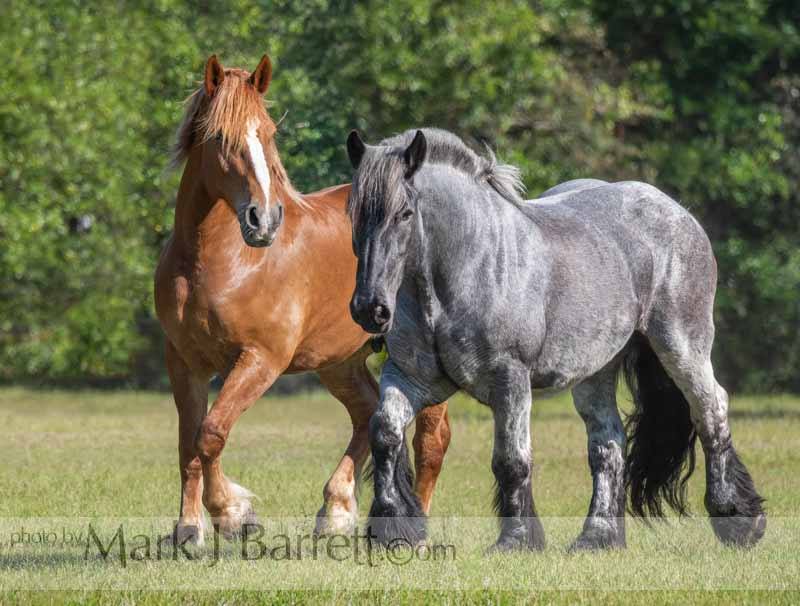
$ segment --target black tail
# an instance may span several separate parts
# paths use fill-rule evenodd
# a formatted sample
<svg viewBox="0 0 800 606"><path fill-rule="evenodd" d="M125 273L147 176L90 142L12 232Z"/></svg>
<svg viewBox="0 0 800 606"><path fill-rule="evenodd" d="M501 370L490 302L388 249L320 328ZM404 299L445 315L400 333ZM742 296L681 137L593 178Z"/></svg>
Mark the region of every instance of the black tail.
<svg viewBox="0 0 800 606"><path fill-rule="evenodd" d="M626 487L629 491L631 513L640 516L663 516L662 500L682 516L688 512L686 485L695 467L695 444L697 436L690 415L689 405L682 393L667 373L647 341L640 335L635 335L630 344L622 368L628 386L632 395L635 409L626 422L628 445L625 472Z"/></svg>

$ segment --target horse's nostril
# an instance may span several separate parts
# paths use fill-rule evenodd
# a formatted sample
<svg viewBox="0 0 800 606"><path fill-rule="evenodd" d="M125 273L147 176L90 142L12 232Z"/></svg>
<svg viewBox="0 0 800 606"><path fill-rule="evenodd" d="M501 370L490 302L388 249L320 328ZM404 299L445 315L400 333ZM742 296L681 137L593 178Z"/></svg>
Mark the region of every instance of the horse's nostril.
<svg viewBox="0 0 800 606"><path fill-rule="evenodd" d="M374 311L374 316L376 320L380 323L384 323L388 321L391 315L389 309L385 306L380 304L375 306Z"/></svg>
<svg viewBox="0 0 800 606"><path fill-rule="evenodd" d="M250 206L247 211L246 215L247 223L251 228L256 229L259 227L259 220L257 214L257 210L255 206Z"/></svg>

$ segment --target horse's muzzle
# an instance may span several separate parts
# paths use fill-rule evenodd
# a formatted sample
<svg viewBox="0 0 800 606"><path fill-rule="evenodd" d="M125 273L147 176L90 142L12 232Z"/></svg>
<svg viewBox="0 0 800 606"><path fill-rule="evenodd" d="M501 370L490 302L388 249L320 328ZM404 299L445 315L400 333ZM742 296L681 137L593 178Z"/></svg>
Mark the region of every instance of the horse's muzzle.
<svg viewBox="0 0 800 606"><path fill-rule="evenodd" d="M350 308L352 318L357 323L367 332L373 334L386 334L391 327L392 315L392 311L386 302L377 297L365 297L356 293L351 301Z"/></svg>
<svg viewBox="0 0 800 606"><path fill-rule="evenodd" d="M242 234L246 244L253 247L263 247L271 245L275 239L284 217L283 205L280 203L273 205L269 208L252 203L245 208L240 219Z"/></svg>

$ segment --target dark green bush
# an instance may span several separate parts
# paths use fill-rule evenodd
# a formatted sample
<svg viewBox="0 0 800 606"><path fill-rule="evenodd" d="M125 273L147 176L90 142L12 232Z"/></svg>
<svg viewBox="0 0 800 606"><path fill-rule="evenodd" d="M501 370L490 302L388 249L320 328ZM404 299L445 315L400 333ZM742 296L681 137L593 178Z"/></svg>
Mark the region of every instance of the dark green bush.
<svg viewBox="0 0 800 606"><path fill-rule="evenodd" d="M475 143L489 142L504 160L520 165L532 195L567 178L643 179L655 184L685 203L709 230L720 264L716 361L723 383L737 390L800 390L800 201L797 184L800 177L800 14L797 2L566 0L443 3L430 0L340 2L323 0L205 3L171 0L90 4L64 0L36 3L8 0L0 24L0 141L0 380L115 381L154 385L162 382L160 332L153 318L151 276L160 248L170 229L177 176L165 172L169 141L182 113L180 101L196 86L205 56L216 51L226 64L252 68L265 50L273 56L276 77L269 93L273 118L280 118L279 145L290 174L299 188L309 190L348 180L349 171L342 143L349 129L358 126L370 141L418 124L450 128Z"/></svg>

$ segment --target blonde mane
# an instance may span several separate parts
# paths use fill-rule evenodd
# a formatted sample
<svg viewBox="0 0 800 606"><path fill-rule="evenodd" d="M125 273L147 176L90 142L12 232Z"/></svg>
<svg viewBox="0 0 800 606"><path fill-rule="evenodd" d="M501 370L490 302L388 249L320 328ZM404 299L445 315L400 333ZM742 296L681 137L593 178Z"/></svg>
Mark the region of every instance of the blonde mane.
<svg viewBox="0 0 800 606"><path fill-rule="evenodd" d="M309 205L293 187L279 157L274 139L277 128L267 112L262 95L248 82L249 72L239 69L226 69L224 79L210 99L202 85L185 100L186 111L177 132L175 142L172 148L170 165L174 168L181 166L186 160L192 148L213 138L220 137L225 155L239 154L245 149L248 130L252 120L257 120L266 131L268 141L264 148L267 164L275 182L281 185L286 195L301 206Z"/></svg>

